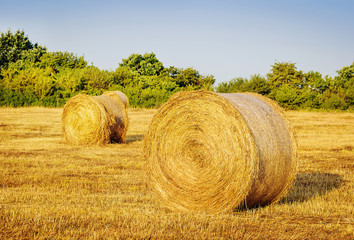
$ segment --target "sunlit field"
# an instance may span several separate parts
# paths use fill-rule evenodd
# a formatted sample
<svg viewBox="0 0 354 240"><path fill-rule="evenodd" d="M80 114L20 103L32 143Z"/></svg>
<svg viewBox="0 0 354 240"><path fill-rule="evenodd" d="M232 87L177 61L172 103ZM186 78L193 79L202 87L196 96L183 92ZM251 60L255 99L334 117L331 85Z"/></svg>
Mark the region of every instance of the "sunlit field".
<svg viewBox="0 0 354 240"><path fill-rule="evenodd" d="M299 162L296 180L288 195L278 203L264 207L236 211L232 214L201 214L175 213L165 209L150 193L147 188L143 154L143 138L150 121L156 110L132 109L128 111L130 122L127 138L127 143L102 146L72 146L64 143L61 130L61 108L32 108L0 108L0 239L145 239L149 238L156 239L354 239L354 197L353 193L354 171L354 113L299 112L290 111L286 113L292 123L297 136Z"/></svg>

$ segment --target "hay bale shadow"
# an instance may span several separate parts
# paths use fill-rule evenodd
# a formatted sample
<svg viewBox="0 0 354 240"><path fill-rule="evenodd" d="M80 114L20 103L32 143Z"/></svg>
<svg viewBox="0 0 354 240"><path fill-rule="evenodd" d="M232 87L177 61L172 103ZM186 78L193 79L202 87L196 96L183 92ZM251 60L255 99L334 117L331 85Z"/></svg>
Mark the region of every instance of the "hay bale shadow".
<svg viewBox="0 0 354 240"><path fill-rule="evenodd" d="M338 174L322 173L298 173L295 178L293 186L288 193L279 203L282 204L286 204L298 202L303 202L307 201L312 198L323 195L330 191L340 187L343 181L342 177Z"/></svg>
<svg viewBox="0 0 354 240"><path fill-rule="evenodd" d="M321 196L332 190L339 188L342 184L343 180L341 176L337 174L323 173L298 173L295 177L293 186L289 191L287 195L280 201L276 204L290 204L300 202L304 202L309 200L314 197ZM238 207L233 211L236 212L245 211L258 208L263 206L247 207L245 202Z"/></svg>
<svg viewBox="0 0 354 240"><path fill-rule="evenodd" d="M136 135L130 135L126 137L126 143L130 143L134 142L141 141L144 139L144 134L138 134Z"/></svg>

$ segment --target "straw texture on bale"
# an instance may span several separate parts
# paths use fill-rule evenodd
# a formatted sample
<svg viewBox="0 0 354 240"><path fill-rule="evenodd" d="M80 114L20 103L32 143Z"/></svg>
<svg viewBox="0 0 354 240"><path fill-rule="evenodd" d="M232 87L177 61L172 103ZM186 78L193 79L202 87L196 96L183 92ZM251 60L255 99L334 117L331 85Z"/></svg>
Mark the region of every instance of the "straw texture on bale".
<svg viewBox="0 0 354 240"><path fill-rule="evenodd" d="M109 95L91 96L84 94L79 94L69 99L64 107L62 115L63 131L65 140L70 143L76 145L106 144L112 142L120 143L125 141L125 138L128 127L128 117L126 109L120 98L114 97L110 97Z"/></svg>
<svg viewBox="0 0 354 240"><path fill-rule="evenodd" d="M123 103L126 109L127 108L129 107L129 100L128 98L123 92L119 91L106 91L108 92L104 92L103 95L107 95L111 97L118 97Z"/></svg>
<svg viewBox="0 0 354 240"><path fill-rule="evenodd" d="M289 123L279 106L270 100L257 94L248 93L232 94L218 94L205 91L192 91L190 92L180 92L173 95L169 101L162 106L152 120L145 138L144 149L150 188L158 199L167 207L173 210L183 211L228 212L232 211L242 203L249 207L274 203L284 196L288 191L294 179L296 168L296 142Z"/></svg>

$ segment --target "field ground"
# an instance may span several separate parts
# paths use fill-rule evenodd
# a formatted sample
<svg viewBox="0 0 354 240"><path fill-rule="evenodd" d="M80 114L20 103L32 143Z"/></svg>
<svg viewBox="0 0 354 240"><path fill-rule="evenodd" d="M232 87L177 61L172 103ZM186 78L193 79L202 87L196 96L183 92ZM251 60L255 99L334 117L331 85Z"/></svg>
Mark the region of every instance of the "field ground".
<svg viewBox="0 0 354 240"><path fill-rule="evenodd" d="M149 122L156 110L129 109L130 125L126 144L112 144L105 146L80 147L67 145L63 141L61 131L61 118L62 108L30 108L0 108L0 239L108 239L127 238L140 239L144 238L163 239L354 239L353 207L354 199L353 189L354 177L354 113L320 113L291 111L286 113L293 125L298 139L299 161L298 173L294 185L287 196L277 204L259 208L237 211L233 214L185 214L170 212L158 203L147 189L142 148L142 141Z"/></svg>

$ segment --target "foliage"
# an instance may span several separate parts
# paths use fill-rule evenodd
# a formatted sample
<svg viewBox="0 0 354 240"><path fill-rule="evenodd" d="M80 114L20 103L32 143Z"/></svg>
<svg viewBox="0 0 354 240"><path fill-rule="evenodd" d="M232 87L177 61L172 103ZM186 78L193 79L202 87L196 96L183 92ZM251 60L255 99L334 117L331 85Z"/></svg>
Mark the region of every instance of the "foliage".
<svg viewBox="0 0 354 240"><path fill-rule="evenodd" d="M219 92L229 93L246 92L254 92L259 93L265 95L269 93L270 89L269 84L266 79L262 76L258 74L254 75L252 75L249 80L245 78L238 77L233 79L229 82L224 82L220 84L219 85L216 89Z"/></svg>
<svg viewBox="0 0 354 240"><path fill-rule="evenodd" d="M55 84L52 71L48 68L43 69L34 67L25 69L19 70L14 67L11 67L3 71L3 78L0 86L2 91L2 96L0 99L2 105L18 106L37 105L54 105L48 103L48 101L54 93L55 89Z"/></svg>
<svg viewBox="0 0 354 240"><path fill-rule="evenodd" d="M346 104L353 108L354 104L354 61L350 66L346 66L342 68L342 69L338 71L338 75L336 78L337 83L338 87L339 88L343 89L344 93L344 100Z"/></svg>
<svg viewBox="0 0 354 240"><path fill-rule="evenodd" d="M203 76L196 70L190 67L189 68L183 69L169 69L172 73L170 76L174 79L176 83L179 87L196 86L201 86L199 87L205 86L209 86L213 84L214 84L215 80L214 80L213 76L209 75L210 76Z"/></svg>
<svg viewBox="0 0 354 240"><path fill-rule="evenodd" d="M280 62L281 63L277 62L272 66L271 72L267 75L271 90L276 89L284 85L288 85L292 87L293 88L303 88L305 83L304 80L304 75L302 71L300 71L296 70L296 67L294 63Z"/></svg>
<svg viewBox="0 0 354 240"><path fill-rule="evenodd" d="M140 75L149 76L160 75L161 72L164 68L162 63L157 59L155 54L153 53L145 53L144 55L138 54L132 54L126 59L122 59L122 63L119 64L120 67L126 67L130 69L135 72L139 73Z"/></svg>
<svg viewBox="0 0 354 240"><path fill-rule="evenodd" d="M14 34L10 31L3 33L2 31L0 38L0 70L7 68L9 63L14 62L26 58L30 58L30 56L34 60L38 59L46 50L44 47L38 45L37 43L33 44L28 38L23 31L18 30Z"/></svg>
<svg viewBox="0 0 354 240"><path fill-rule="evenodd" d="M177 68L173 66L166 68L163 65L156 57L155 53L145 53L144 55L138 54L132 54L127 59L123 59L118 68L112 73L114 85L109 89L123 91L128 97L130 101L130 105L134 107L157 107L168 100L171 95L177 91L186 90L204 89L211 90L215 80L212 75L203 76L198 71L190 67L185 69Z"/></svg>
<svg viewBox="0 0 354 240"><path fill-rule="evenodd" d="M205 89L211 90L215 80L212 75L203 76L196 70L192 68L183 69L172 67L165 68L154 53L134 54L123 60L115 71L109 71L101 70L94 66L89 66L83 56L78 56L68 52L48 52L42 47L37 44L32 44L22 30L13 34L9 31L1 34L0 44L1 43L0 95L0 105L13 106L41 105L48 106L63 106L68 99L80 92L92 95L98 95L108 90L120 90L127 94L130 100L130 105L136 107L155 107L160 105L164 102L174 93L182 90Z"/></svg>
<svg viewBox="0 0 354 240"><path fill-rule="evenodd" d="M339 74L333 78L327 76L323 77L319 72L310 71L305 73L297 69L295 63L281 62L276 62L272 67L266 78L259 75L253 75L250 79L242 78L235 78L228 82L223 82L216 87L217 92L255 92L269 97L275 100L283 107L289 109L338 109L343 110L350 109L354 109L354 62L351 66L346 66L336 72Z"/></svg>
<svg viewBox="0 0 354 240"><path fill-rule="evenodd" d="M61 68L79 69L83 68L87 66L87 62L85 61L83 56L79 57L78 57L72 53L64 52L48 52L41 56L39 66L42 67L49 67L55 71L55 72L59 72Z"/></svg>
<svg viewBox="0 0 354 240"><path fill-rule="evenodd" d="M218 87L216 88L217 92L226 93L233 93L242 92L246 92L248 91L246 82L248 82L248 80L240 77L232 79L228 82L224 82L220 83Z"/></svg>
<svg viewBox="0 0 354 240"><path fill-rule="evenodd" d="M47 52L46 48L31 42L24 32L19 30L13 33L9 31L1 33L0 42L0 106L27 106L32 105L55 106L63 106L66 100L79 93L86 93L92 95L97 95L108 90L121 90L129 97L131 107L158 107L163 103L173 94L178 91L204 89L212 91L215 80L214 76L200 74L196 69L189 67L184 69L173 66L165 67L161 61L156 57L155 53L133 54L122 60L114 71L101 70L94 66L89 66L83 56L79 56L65 51ZM327 109L354 110L354 63L337 71L337 76L333 77L323 76L318 72L310 71L306 73L297 69L295 63L283 62L276 62L271 67L270 71L265 77L258 74L252 75L248 78L237 77L227 82L220 83L216 88L216 92L255 92L270 97L287 109Z"/></svg>

